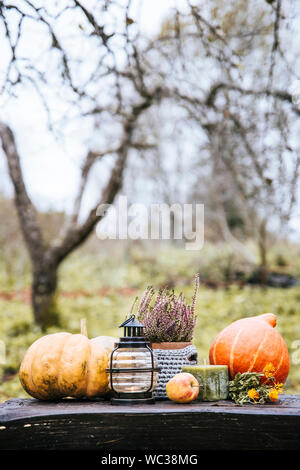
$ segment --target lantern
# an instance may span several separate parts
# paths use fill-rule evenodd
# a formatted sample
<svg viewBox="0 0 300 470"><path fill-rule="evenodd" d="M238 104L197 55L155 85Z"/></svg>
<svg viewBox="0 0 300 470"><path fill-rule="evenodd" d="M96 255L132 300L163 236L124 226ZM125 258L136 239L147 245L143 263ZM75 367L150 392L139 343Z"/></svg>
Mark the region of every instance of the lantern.
<svg viewBox="0 0 300 470"><path fill-rule="evenodd" d="M134 314L119 326L124 328L124 335L116 345L116 348L112 351L110 359L110 368L106 371L110 373L110 384L114 395L110 403L114 404L155 403L152 393L157 383L158 369L152 350L143 335L143 330L144 326L136 320Z"/></svg>

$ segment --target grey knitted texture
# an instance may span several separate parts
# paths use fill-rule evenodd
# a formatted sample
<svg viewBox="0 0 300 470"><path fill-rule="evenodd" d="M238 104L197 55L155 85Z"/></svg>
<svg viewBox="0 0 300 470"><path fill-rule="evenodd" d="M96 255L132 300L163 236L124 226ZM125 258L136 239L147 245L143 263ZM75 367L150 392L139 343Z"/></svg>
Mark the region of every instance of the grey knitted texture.
<svg viewBox="0 0 300 470"><path fill-rule="evenodd" d="M158 366L161 370L159 374L158 381L157 385L154 391L154 397L159 399L167 398L166 389L166 384L173 376L182 371L182 367L188 365L197 365L197 350L194 345L190 345L186 347L181 349L175 350L153 349L153 352L157 360ZM190 360L191 356L196 356L196 360Z"/></svg>

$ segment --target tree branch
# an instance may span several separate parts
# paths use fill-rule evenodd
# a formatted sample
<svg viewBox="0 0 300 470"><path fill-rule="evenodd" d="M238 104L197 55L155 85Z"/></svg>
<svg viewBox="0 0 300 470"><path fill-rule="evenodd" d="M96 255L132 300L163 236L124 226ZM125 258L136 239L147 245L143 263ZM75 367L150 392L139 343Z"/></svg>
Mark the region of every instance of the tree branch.
<svg viewBox="0 0 300 470"><path fill-rule="evenodd" d="M104 214L100 215L97 212L97 208L103 204L112 204L117 194L122 187L123 175L129 150L132 145L132 135L137 121L141 113L146 109L150 107L155 96L155 92L153 95L146 95L143 102L133 108L132 112L125 122L124 126L123 139L117 151L118 157L112 170L108 181L97 204L91 210L84 223L79 226L71 226L67 232L62 242L53 245L51 252L51 257L52 255L58 264L64 259L90 235L96 225L102 218Z"/></svg>
<svg viewBox="0 0 300 470"><path fill-rule="evenodd" d="M284 91L278 90L274 90L272 91L268 89L255 90L249 89L244 89L236 85L223 82L214 85L207 96L205 102L206 106L213 106L218 92L224 89L240 92L242 95L263 96L272 97L280 99L281 101L285 101L293 105L292 97L290 93ZM298 115L300 115L300 110L293 106L292 105L292 110Z"/></svg>
<svg viewBox="0 0 300 470"><path fill-rule="evenodd" d="M13 133L9 126L2 122L0 122L0 137L3 150L6 156L9 172L14 188L16 204L22 232L29 250L32 260L37 259L43 250L43 242L41 233L37 218L36 210L31 200L28 195L25 185L22 171L20 163L20 158L17 149Z"/></svg>
<svg viewBox="0 0 300 470"><path fill-rule="evenodd" d="M81 208L82 199L90 172L95 162L106 155L119 153L120 149L118 146L118 148L107 150L102 152L98 152L90 151L88 152L81 169L81 180L79 185L79 189L77 195L75 199L71 220L71 225L76 225L78 220L79 213Z"/></svg>
<svg viewBox="0 0 300 470"><path fill-rule="evenodd" d="M268 87L270 90L272 87L273 79L275 64L276 53L279 48L279 30L281 14L281 0L277 0L276 4L275 13L275 17L273 31L273 42L271 51L270 66L269 72Z"/></svg>

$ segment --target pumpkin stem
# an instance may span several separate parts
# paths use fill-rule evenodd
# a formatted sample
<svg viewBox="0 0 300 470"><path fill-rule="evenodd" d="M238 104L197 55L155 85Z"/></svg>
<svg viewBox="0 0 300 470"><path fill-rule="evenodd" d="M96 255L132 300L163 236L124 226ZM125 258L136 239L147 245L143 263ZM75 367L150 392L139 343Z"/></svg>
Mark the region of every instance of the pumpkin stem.
<svg viewBox="0 0 300 470"><path fill-rule="evenodd" d="M81 324L81 334L86 336L87 338L88 336L87 331L86 318L82 318L84 319L81 319L80 326Z"/></svg>
<svg viewBox="0 0 300 470"><path fill-rule="evenodd" d="M275 315L272 313L266 313L259 316L259 317L265 321L271 325L269 326L275 327L276 325L277 320Z"/></svg>

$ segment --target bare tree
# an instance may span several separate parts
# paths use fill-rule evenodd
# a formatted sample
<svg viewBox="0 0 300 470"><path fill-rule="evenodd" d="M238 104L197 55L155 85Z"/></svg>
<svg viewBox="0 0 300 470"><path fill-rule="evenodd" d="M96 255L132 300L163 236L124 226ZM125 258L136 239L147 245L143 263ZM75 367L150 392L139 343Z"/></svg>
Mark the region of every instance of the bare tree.
<svg viewBox="0 0 300 470"><path fill-rule="evenodd" d="M267 267L267 252L276 232L287 233L288 226L299 199L299 180L300 149L297 138L297 123L300 111L293 101L289 88L291 82L299 77L300 70L295 40L286 25L299 17L288 2L278 0L273 2L240 1L224 2L217 0L208 4L200 1L197 5L188 1L184 12L178 11L164 23L155 51L161 58L157 70L151 65L152 52L143 58L149 62L154 77L164 77L164 96L186 111L181 121L182 127L191 128L190 137L199 154L198 180L191 189L193 200L201 198L206 190L206 208L217 223L222 236L251 263L255 263L257 258L229 225L226 205L230 199L237 200L249 234L257 243L259 262L263 278ZM203 165L207 161L210 167L209 177L203 171ZM170 119L175 127L178 113L170 113ZM187 159L187 153L182 152L182 158ZM198 125L198 133L195 139L195 129Z"/></svg>
<svg viewBox="0 0 300 470"><path fill-rule="evenodd" d="M280 36L284 31L284 22L289 14L289 5L285 2L285 15L282 9L282 2L277 0L268 11L268 5L256 9L257 20L252 24L249 20L252 3L248 1L248 8L245 12L248 33L252 31L252 36L261 36L254 30L265 29L259 50L246 42L243 36L244 30L239 30L234 9L228 15L232 22L231 28L228 27L226 40L236 28L240 36L235 38L235 44L241 56L241 63L252 79L253 87L244 87L229 75L224 82L217 83L212 86L206 100L216 113L217 120L207 128L212 148L212 157L219 162L213 168L218 171L213 176L219 181L229 174L230 187L234 189L242 204L242 213L252 238L256 241L258 249L259 265L262 283L266 281L268 261L268 251L276 239L275 233L282 235L287 233L288 225L295 210L298 198L300 149L295 140L293 126L298 120L299 110L294 104L288 89L291 82L297 75L296 63L287 65L280 57L285 46L280 42ZM223 222L223 234L233 239L223 216L225 191L219 193L219 202L223 200L217 212ZM261 57L254 65L251 58L254 54ZM216 144L219 150L213 148Z"/></svg>
<svg viewBox="0 0 300 470"><path fill-rule="evenodd" d="M10 96L19 92L26 86L37 92L47 110L49 125L54 133L62 125L62 118L58 125L53 118L55 107L48 98L48 90L57 87L63 90L67 97L69 113L70 108L80 116L95 118L96 127L104 126L108 120L110 126L118 129L111 145L111 134L105 139L101 149L90 148L81 166L81 178L72 215L62 234L58 233L56 239L46 242L39 223L35 206L28 194L22 172L20 155L11 126L4 122L0 122L0 136L15 194L15 200L21 228L31 258L33 275L32 300L35 321L43 327L56 323L58 319L55 301L58 268L61 262L89 236L102 216L96 214L99 204L111 204L122 186L125 168L130 149L141 145L135 138L135 130L141 115L160 96L157 87L146 86L137 48L138 30L130 31L133 20L129 17L130 1L124 6L119 6L113 2L97 1L93 5L75 0L62 2L54 7L39 6L28 0L17 2L0 1L0 21L3 27L2 41L6 41L9 51L5 76L2 85L2 93ZM79 221L82 199L89 176L96 162L109 155L114 161L109 177L96 202L83 221ZM44 60L37 61L29 55L24 57L21 45L37 39L31 28L32 23L40 29L39 33L50 44L45 54L58 65L57 84L52 84ZM91 68L91 60L86 58L86 48L95 59ZM84 66L89 70L84 78L79 78ZM102 23L103 14L107 19L107 25ZM110 11L117 8L117 14Z"/></svg>

